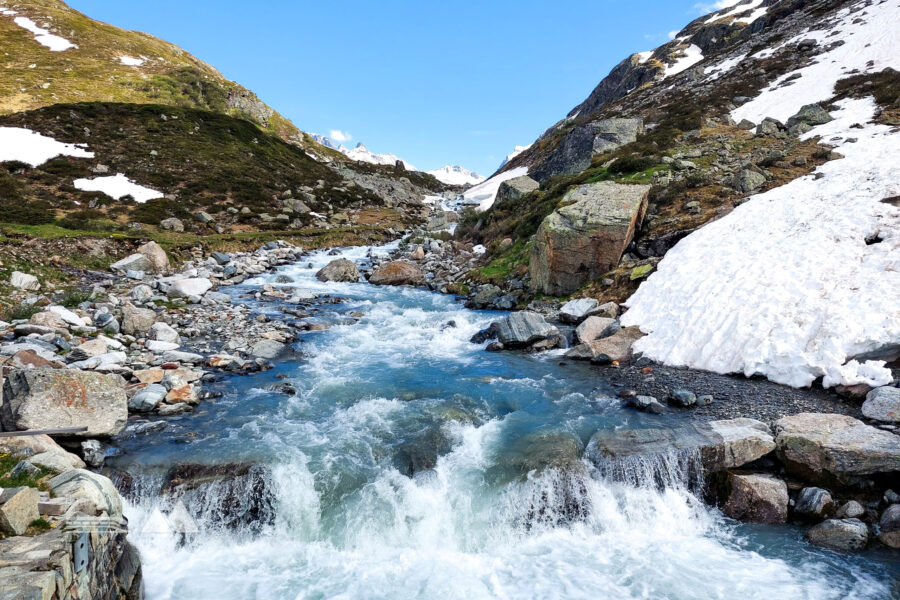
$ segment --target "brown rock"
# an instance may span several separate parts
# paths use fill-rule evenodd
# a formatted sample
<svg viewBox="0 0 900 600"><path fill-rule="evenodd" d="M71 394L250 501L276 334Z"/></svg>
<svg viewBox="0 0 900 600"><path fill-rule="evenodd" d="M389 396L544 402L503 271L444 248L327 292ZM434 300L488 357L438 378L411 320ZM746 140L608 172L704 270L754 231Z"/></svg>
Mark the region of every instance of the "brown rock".
<svg viewBox="0 0 900 600"><path fill-rule="evenodd" d="M146 258L151 263L154 271L159 273L164 272L169 269L169 260L165 252L161 246L153 241L151 241L144 244L137 249L137 252Z"/></svg>
<svg viewBox="0 0 900 600"><path fill-rule="evenodd" d="M66 330L68 326L64 319L58 314L51 311L42 311L31 316L28 323L44 327Z"/></svg>
<svg viewBox="0 0 900 600"><path fill-rule="evenodd" d="M723 512L728 516L737 520L761 523L783 523L787 520L789 496L786 483L782 480L770 475L758 474L743 474L729 473L728 480L730 490L727 501L723 507Z"/></svg>
<svg viewBox="0 0 900 600"><path fill-rule="evenodd" d="M42 357L32 350L21 350L12 356L7 364L12 367L19 369L38 368L61 368L64 366L61 362L50 361Z"/></svg>
<svg viewBox="0 0 900 600"><path fill-rule="evenodd" d="M637 327L620 328L620 330L608 337L600 339L584 344L579 345L566 352L565 357L574 359L589 360L601 364L607 364L613 362L624 362L630 360L632 356L632 345L644 335Z"/></svg>
<svg viewBox="0 0 900 600"><path fill-rule="evenodd" d="M149 369L138 370L133 372L134 377L142 384L153 384L161 382L165 372L160 368L151 368Z"/></svg>
<svg viewBox="0 0 900 600"><path fill-rule="evenodd" d="M400 261L393 261L378 267L368 281L375 285L423 285L425 281L424 276L421 270L418 266L411 263Z"/></svg>

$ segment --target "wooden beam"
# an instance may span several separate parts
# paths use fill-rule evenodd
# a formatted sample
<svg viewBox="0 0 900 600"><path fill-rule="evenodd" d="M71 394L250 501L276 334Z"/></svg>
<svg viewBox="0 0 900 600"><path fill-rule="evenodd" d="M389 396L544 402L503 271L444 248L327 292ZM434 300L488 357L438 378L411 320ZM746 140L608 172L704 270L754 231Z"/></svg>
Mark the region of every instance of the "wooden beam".
<svg viewBox="0 0 900 600"><path fill-rule="evenodd" d="M82 427L76 427L49 429L30 430L6 432L0 432L0 438L16 437L47 434L48 435L62 435L80 433L86 432L88 429L87 425Z"/></svg>

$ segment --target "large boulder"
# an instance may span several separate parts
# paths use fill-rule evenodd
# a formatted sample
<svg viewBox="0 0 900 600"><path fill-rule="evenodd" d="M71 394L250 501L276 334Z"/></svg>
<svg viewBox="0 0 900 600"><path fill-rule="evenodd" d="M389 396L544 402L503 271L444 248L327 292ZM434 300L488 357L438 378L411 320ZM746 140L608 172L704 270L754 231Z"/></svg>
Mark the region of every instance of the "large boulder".
<svg viewBox="0 0 900 600"><path fill-rule="evenodd" d="M866 399L862 406L862 411L863 415L870 419L886 422L896 422L900 421L900 388L887 386L883 386L872 390L866 395Z"/></svg>
<svg viewBox="0 0 900 600"><path fill-rule="evenodd" d="M588 457L598 464L608 461L641 457L664 456L680 452L698 453L706 473L714 473L741 466L769 454L776 446L770 429L765 423L747 418L739 418L670 428L648 429L607 429L598 431L590 440L586 452Z"/></svg>
<svg viewBox="0 0 900 600"><path fill-rule="evenodd" d="M163 219L160 223L160 229L167 231L182 232L185 230L183 222L180 219L172 217L172 218Z"/></svg>
<svg viewBox="0 0 900 600"><path fill-rule="evenodd" d="M169 260L167 254L160 245L153 241L151 241L144 244L137 249L138 253L146 258L150 262L152 266L151 270L158 273L165 272L169 267Z"/></svg>
<svg viewBox="0 0 900 600"><path fill-rule="evenodd" d="M628 143L635 141L637 136L643 129L642 119L617 118L599 120L576 126L565 135L557 146L539 163L531 171L531 175L541 182L558 175L578 173L588 168L595 156L609 152ZM640 81L634 81L633 86L639 85Z"/></svg>
<svg viewBox="0 0 900 600"><path fill-rule="evenodd" d="M879 533L878 537L881 542L890 547L900 549L900 504L892 504L883 512L879 521Z"/></svg>
<svg viewBox="0 0 900 600"><path fill-rule="evenodd" d="M570 300L563 304L559 311L559 320L564 323L578 324L592 314L598 308L599 303L596 299L590 298L579 298Z"/></svg>
<svg viewBox="0 0 900 600"><path fill-rule="evenodd" d="M628 327L619 329L607 337L580 344L566 352L565 357L580 360L588 360L600 364L619 363L631 360L632 356L632 350L634 343L644 335L638 327Z"/></svg>
<svg viewBox="0 0 900 600"><path fill-rule="evenodd" d="M35 291L39 290L41 286L37 277L33 275L17 271L13 271L10 276L9 284L14 288L29 291Z"/></svg>
<svg viewBox="0 0 900 600"><path fill-rule="evenodd" d="M156 320L156 314L153 310L149 309L138 308L127 303L122 310L122 317L121 328L123 333L130 335L141 335L145 334L149 331Z"/></svg>
<svg viewBox="0 0 900 600"><path fill-rule="evenodd" d="M507 180L501 183L498 189L494 204L494 206L500 206L507 203L513 203L517 201L527 194L539 188L539 183L526 175Z"/></svg>
<svg viewBox="0 0 900 600"><path fill-rule="evenodd" d="M636 141L638 135L643 132L643 121L639 118L614 118L595 121L590 123L594 136L592 152L594 156L607 153L629 143Z"/></svg>
<svg viewBox="0 0 900 600"><path fill-rule="evenodd" d="M520 311L512 313L504 319L495 323L498 334L498 338L506 348L523 348L538 342L560 336L559 331L556 327L548 323L541 314L529 311Z"/></svg>
<svg viewBox="0 0 900 600"><path fill-rule="evenodd" d="M787 120L786 125L789 128L801 123L811 126L821 125L832 121L833 117L818 104L809 104L803 106L798 112Z"/></svg>
<svg viewBox="0 0 900 600"><path fill-rule="evenodd" d="M180 336L178 332L165 322L156 322L149 328L147 337L151 340L173 343L177 345L180 341Z"/></svg>
<svg viewBox="0 0 900 600"><path fill-rule="evenodd" d="M0 408L0 420L6 430L19 430L76 427L87 426L87 431L73 435L84 437L110 436L120 432L125 426L128 414L124 380L118 375L63 369L39 368L13 372L6 380L3 390L3 402Z"/></svg>
<svg viewBox="0 0 900 600"><path fill-rule="evenodd" d="M727 499L722 509L726 515L737 520L762 523L783 523L787 521L789 499L787 485L783 480L768 474L729 473L728 480L729 493Z"/></svg>
<svg viewBox="0 0 900 600"><path fill-rule="evenodd" d="M377 267L369 279L369 283L376 285L423 285L425 282L424 275L420 267L414 264L402 261L392 261Z"/></svg>
<svg viewBox="0 0 900 600"><path fill-rule="evenodd" d="M357 265L352 261L345 259L334 259L316 273L316 278L321 281L326 282L357 282L359 279L359 271Z"/></svg>
<svg viewBox="0 0 900 600"><path fill-rule="evenodd" d="M544 219L537 231L530 259L531 286L534 290L553 295L564 295L572 293L589 281L597 278L615 267L645 215L650 185L628 185L611 182L599 182L579 186L566 193L558 209Z"/></svg>
<svg viewBox="0 0 900 600"><path fill-rule="evenodd" d="M581 343L586 344L602 338L608 337L618 331L620 327L617 320L606 317L599 317L591 316L586 319L576 328L575 333L577 340Z"/></svg>
<svg viewBox="0 0 900 600"><path fill-rule="evenodd" d="M775 424L776 439L779 457L789 471L805 480L827 484L834 482L851 485L872 474L900 472L900 436L868 425L852 417L836 414L802 413L781 418Z"/></svg>
<svg viewBox="0 0 900 600"><path fill-rule="evenodd" d="M864 549L870 536L866 524L857 519L829 519L812 527L806 534L807 539L813 544L835 550L844 551L852 551Z"/></svg>
<svg viewBox="0 0 900 600"><path fill-rule="evenodd" d="M174 298L183 298L198 297L202 296L212 288L213 284L208 278L187 278L173 281L169 285L167 292L167 296Z"/></svg>
<svg viewBox="0 0 900 600"><path fill-rule="evenodd" d="M51 479L48 483L51 492L57 497L67 497L85 501L96 517L105 512L108 516L115 518L122 518L122 506L121 499L113 483L107 477L82 469L73 469Z"/></svg>
<svg viewBox="0 0 900 600"><path fill-rule="evenodd" d="M110 269L115 272L123 274L129 271L150 272L154 271L154 263L144 255L139 253L135 253L124 258L110 265Z"/></svg>
<svg viewBox="0 0 900 600"><path fill-rule="evenodd" d="M67 451L60 446L51 438L47 434L0 438L0 454L7 453L27 456L28 462L51 469L58 472L63 472L75 468L84 468L85 464L78 456Z"/></svg>
<svg viewBox="0 0 900 600"><path fill-rule="evenodd" d="M23 535L31 522L39 518L38 504L39 500L38 490L30 487L18 487L9 489L0 489L0 533L12 535Z"/></svg>
<svg viewBox="0 0 900 600"><path fill-rule="evenodd" d="M269 360L275 359L286 352L289 347L288 345L275 340L263 338L256 342L250 349L250 354L255 357L263 358Z"/></svg>

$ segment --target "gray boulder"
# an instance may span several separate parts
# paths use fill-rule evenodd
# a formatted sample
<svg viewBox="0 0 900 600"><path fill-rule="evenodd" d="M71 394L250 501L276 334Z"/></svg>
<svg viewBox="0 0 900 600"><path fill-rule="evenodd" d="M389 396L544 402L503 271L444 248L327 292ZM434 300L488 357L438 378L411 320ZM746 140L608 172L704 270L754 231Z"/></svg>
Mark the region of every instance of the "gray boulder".
<svg viewBox="0 0 900 600"><path fill-rule="evenodd" d="M612 118L592 122L590 126L594 134L592 154L596 156L610 152L624 145L636 141L638 135L643 132L643 121L639 118Z"/></svg>
<svg viewBox="0 0 900 600"><path fill-rule="evenodd" d="M560 337L559 330L554 326L546 322L541 314L529 311L519 311L510 314L509 316L495 324L498 332L498 338L505 348L522 348L530 346L537 342Z"/></svg>
<svg viewBox="0 0 900 600"><path fill-rule="evenodd" d="M854 551L863 549L868 542L869 532L866 524L857 519L829 519L810 528L806 534L806 538L813 544L835 550L844 551Z"/></svg>
<svg viewBox="0 0 900 600"><path fill-rule="evenodd" d="M618 330L610 336L578 345L566 352L565 357L577 360L589 360L598 364L609 364L613 362L625 362L631 360L633 344L644 335L638 327L627 327Z"/></svg>
<svg viewBox="0 0 900 600"><path fill-rule="evenodd" d="M731 185L737 190L746 193L752 192L760 187L766 182L766 178L761 174L749 169L743 169L734 176L734 178Z"/></svg>
<svg viewBox="0 0 900 600"><path fill-rule="evenodd" d="M601 430L594 434L587 447L586 455L596 463L638 457L668 456L673 452L697 452L706 472L713 473L741 466L769 454L776 446L767 424L751 419L739 418L670 428L617 430Z"/></svg>
<svg viewBox="0 0 900 600"><path fill-rule="evenodd" d="M151 384L146 387L136 392L128 402L128 408L135 412L150 412L160 404L165 398L168 392L167 388L160 384Z"/></svg>
<svg viewBox="0 0 900 600"><path fill-rule="evenodd" d="M132 305L126 304L122 310L122 317L121 326L122 332L128 335L132 335L139 336L147 333L156 321L156 314L153 310L149 309L138 308Z"/></svg>
<svg viewBox="0 0 900 600"><path fill-rule="evenodd" d="M818 104L810 104L804 106L794 115L787 120L786 125L789 128L801 123L811 126L821 125L832 121L833 117Z"/></svg>
<svg viewBox="0 0 900 600"><path fill-rule="evenodd" d="M359 271L356 264L346 259L335 259L330 262L324 267L316 273L316 278L321 281L326 282L357 282L359 279Z"/></svg>
<svg viewBox="0 0 900 600"><path fill-rule="evenodd" d="M615 267L644 217L650 185L628 185L611 182L599 182L578 186L566 193L558 209L545 218L535 235L529 266L532 289L551 295L563 295L572 293L589 281L597 278Z"/></svg>
<svg viewBox="0 0 900 600"><path fill-rule="evenodd" d="M18 487L7 489L0 489L0 532L10 535L16 536L24 534L31 522L39 518L38 504L39 500L38 489L29 487Z"/></svg>
<svg viewBox="0 0 900 600"><path fill-rule="evenodd" d="M163 219L160 223L160 229L167 231L182 232L185 230L183 222L179 218L171 218Z"/></svg>
<svg viewBox="0 0 900 600"><path fill-rule="evenodd" d="M728 485L729 491L727 500L722 509L726 515L737 520L761 523L783 523L787 521L789 499L787 485L784 481L771 475L763 474L748 474L728 473Z"/></svg>
<svg viewBox="0 0 900 600"><path fill-rule="evenodd" d="M892 504L883 512L879 521L879 533L878 537L880 541L891 548L900 549L900 504Z"/></svg>
<svg viewBox="0 0 900 600"><path fill-rule="evenodd" d="M29 291L36 291L40 289L40 284L37 277L33 275L24 273L17 271L13 271L10 276L9 284L14 288Z"/></svg>
<svg viewBox="0 0 900 600"><path fill-rule="evenodd" d="M576 324L587 318L598 308L599 303L596 299L590 298L578 298L567 301L559 310L559 320L562 322Z"/></svg>
<svg viewBox="0 0 900 600"><path fill-rule="evenodd" d="M776 420L775 429L779 457L789 471L807 481L827 483L837 482L851 485L868 476L878 473L894 473L900 471L900 436L868 425L852 417L835 414L801 413Z"/></svg>
<svg viewBox="0 0 900 600"><path fill-rule="evenodd" d="M285 344L274 340L263 338L256 342L250 349L250 354L253 356L270 360L274 360L286 352L289 347Z"/></svg>
<svg viewBox="0 0 900 600"><path fill-rule="evenodd" d="M586 319L576 328L575 333L577 339L579 343L586 344L612 335L620 329L618 321L612 318L591 316Z"/></svg>
<svg viewBox="0 0 900 600"><path fill-rule="evenodd" d="M127 419L127 403L124 380L117 375L80 371L69 369L38 368L13 372L5 382L3 390L3 403L0 407L0 419L5 429L12 431L21 430L87 426L87 432L72 434L81 437L93 437L114 435L124 429Z"/></svg>
<svg viewBox="0 0 900 600"><path fill-rule="evenodd" d="M146 272L151 272L155 270L153 262L141 253L135 253L124 258L110 265L110 269L115 272L123 274L129 271Z"/></svg>
<svg viewBox="0 0 900 600"><path fill-rule="evenodd" d="M180 341L180 336L177 331L165 322L157 322L152 325L148 331L147 336L150 340L173 343L178 344Z"/></svg>
<svg viewBox="0 0 900 600"><path fill-rule="evenodd" d="M866 395L866 399L862 406L862 411L863 415L870 419L891 423L900 421L900 388L888 386L884 386L873 389Z"/></svg>
<svg viewBox="0 0 900 600"><path fill-rule="evenodd" d="M58 497L67 497L85 501L95 516L105 513L111 517L116 518L122 517L122 506L121 499L112 482L107 477L82 469L73 469L51 479L48 483L51 492Z"/></svg>
<svg viewBox="0 0 900 600"><path fill-rule="evenodd" d="M167 296L171 298L180 298L201 297L212 288L213 284L208 278L188 278L172 281L169 286L167 292Z"/></svg>
<svg viewBox="0 0 900 600"><path fill-rule="evenodd" d="M494 206L499 206L516 202L527 194L539 188L539 183L527 175L510 179L501 183L498 189L494 204Z"/></svg>
<svg viewBox="0 0 900 600"><path fill-rule="evenodd" d="M833 514L835 508L835 504L829 492L821 488L815 487L806 487L801 490L797 497L794 507L794 514L798 517L803 519L817 521Z"/></svg>
<svg viewBox="0 0 900 600"><path fill-rule="evenodd" d="M161 246L154 241L151 241L144 244L137 249L137 252L142 255L150 262L152 266L150 270L159 273L167 271L169 267L169 260L167 255Z"/></svg>

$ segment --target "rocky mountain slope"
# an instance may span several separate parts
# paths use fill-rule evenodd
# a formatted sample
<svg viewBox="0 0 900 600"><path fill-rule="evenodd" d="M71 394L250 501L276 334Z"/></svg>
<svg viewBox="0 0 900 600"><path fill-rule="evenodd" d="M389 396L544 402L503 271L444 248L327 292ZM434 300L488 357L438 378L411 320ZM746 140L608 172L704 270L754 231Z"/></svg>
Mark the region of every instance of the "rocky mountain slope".
<svg viewBox="0 0 900 600"><path fill-rule="evenodd" d="M174 45L140 32L126 31L91 19L56 0L22 0L0 4L0 30L4 50L0 58L4 74L0 91L0 222L21 225L49 225L77 235L98 233L237 234L258 231L293 233L337 227L401 228L427 219L428 209L420 200L447 187L428 174L409 171L395 165L364 165L322 145L257 98L254 93L224 78L218 71Z"/></svg>
<svg viewBox="0 0 900 600"><path fill-rule="evenodd" d="M790 385L882 385L892 377L884 361L896 360L900 346L900 309L894 301L900 253L899 173L889 148L898 146L897 127L900 122L900 54L896 41L900 12L898 0L742 0L695 20L655 51L631 55L614 68L583 102L505 165L495 176L467 193L483 212L472 212L459 224L460 237L488 249L469 281L496 284L525 302L536 294L588 296L625 303L630 308L621 321L647 334L634 348L659 361L723 372L761 374ZM645 202L611 218L612 204L573 202L576 189L596 198L620 198L623 194L599 194L600 183L649 187Z"/></svg>

